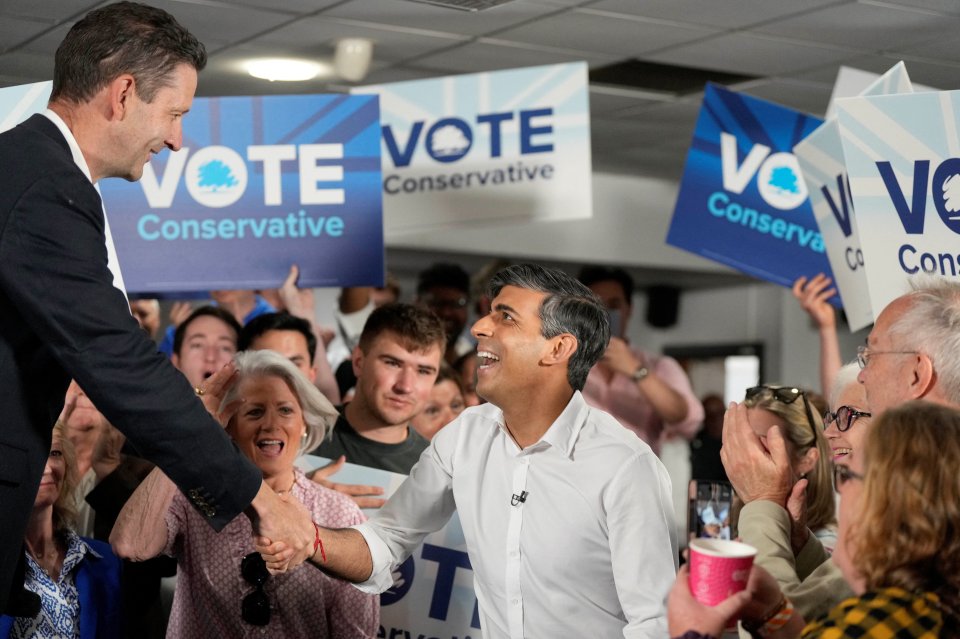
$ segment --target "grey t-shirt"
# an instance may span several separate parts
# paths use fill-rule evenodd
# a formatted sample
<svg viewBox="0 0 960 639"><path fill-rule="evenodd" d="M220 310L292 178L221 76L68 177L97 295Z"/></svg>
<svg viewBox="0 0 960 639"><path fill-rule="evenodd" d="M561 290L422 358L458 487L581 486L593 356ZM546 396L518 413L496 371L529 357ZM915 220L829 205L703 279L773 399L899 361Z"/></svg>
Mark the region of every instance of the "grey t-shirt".
<svg viewBox="0 0 960 639"><path fill-rule="evenodd" d="M389 444L376 441L363 437L351 426L345 417L341 407L341 413L334 427L331 439L325 441L310 454L335 459L344 454L347 462L360 465L408 475L423 451L429 446L429 442L408 425L408 436L403 442L396 444Z"/></svg>

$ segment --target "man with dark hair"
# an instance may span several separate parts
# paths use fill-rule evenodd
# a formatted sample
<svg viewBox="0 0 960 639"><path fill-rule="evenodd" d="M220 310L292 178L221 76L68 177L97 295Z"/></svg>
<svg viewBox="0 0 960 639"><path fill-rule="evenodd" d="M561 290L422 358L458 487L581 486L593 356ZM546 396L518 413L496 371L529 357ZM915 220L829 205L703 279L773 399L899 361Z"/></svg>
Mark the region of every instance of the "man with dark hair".
<svg viewBox="0 0 960 639"><path fill-rule="evenodd" d="M238 350L272 350L286 357L299 368L311 382L316 382L317 371L314 365L314 354L318 343L309 321L284 312L263 314L255 318L245 325L240 332Z"/></svg>
<svg viewBox="0 0 960 639"><path fill-rule="evenodd" d="M627 328L632 314L634 285L633 279L624 269L589 265L581 270L578 279L603 301L611 322L611 337L610 344L599 362L591 371L583 391L586 402L610 413L623 425L649 444L658 455L665 439L676 436L689 440L695 436L703 420L703 407L693 392L689 378L676 360L630 347L627 336Z"/></svg>
<svg viewBox="0 0 960 639"><path fill-rule="evenodd" d="M610 637L664 637L666 632L665 599L676 575L677 553L669 477L650 447L617 424L611 416L588 406L579 392L591 368L604 352L610 333L604 306L586 287L564 273L534 265L516 265L500 271L491 282L492 311L473 325L480 362L477 391L491 403L467 409L437 434L405 482L377 515L365 524L350 529L320 530L325 553L320 562L328 572L357 583L362 590L379 593L393 585L391 572L432 532L441 528L456 509L459 513L471 563L484 637L491 639L537 636Z"/></svg>
<svg viewBox="0 0 960 639"><path fill-rule="evenodd" d="M344 406L331 438L315 450L314 454L336 460L343 456L348 462L407 475L429 443L410 426L410 420L424 408L439 370L442 352L446 341L443 327L437 317L431 312L409 304L387 304L375 310L368 318L352 356L352 363L357 379L354 399Z"/></svg>
<svg viewBox="0 0 960 639"><path fill-rule="evenodd" d="M33 616L39 609L39 597L23 590L24 533L50 447L51 432L70 378L74 378L109 421L119 428L145 457L158 463L217 530L252 504L259 533L291 542L289 557L271 555L271 567L282 570L302 562L312 546L316 532L305 510L280 499L263 481L261 472L239 452L188 385L135 323L124 295L113 246L95 183L106 176L138 180L150 155L182 146L181 118L189 110L206 55L203 45L164 10L125 1L96 9L72 26L56 54L53 93L47 110L0 136L0 272L0 403L6 409L0 444L0 510L5 516L0 532L0 611L17 616Z"/></svg>
<svg viewBox="0 0 960 639"><path fill-rule="evenodd" d="M238 349L238 337L241 331L240 325L231 313L219 307L204 305L195 310L175 329L171 362L187 378L188 382L196 388L201 387L202 383L230 362Z"/></svg>
<svg viewBox="0 0 960 639"><path fill-rule="evenodd" d="M444 357L447 363L452 365L458 358L473 349L473 343L462 334L467 323L470 297L470 275L458 265L447 263L436 263L420 273L418 278L416 303L433 311L443 322L447 337L447 343Z"/></svg>

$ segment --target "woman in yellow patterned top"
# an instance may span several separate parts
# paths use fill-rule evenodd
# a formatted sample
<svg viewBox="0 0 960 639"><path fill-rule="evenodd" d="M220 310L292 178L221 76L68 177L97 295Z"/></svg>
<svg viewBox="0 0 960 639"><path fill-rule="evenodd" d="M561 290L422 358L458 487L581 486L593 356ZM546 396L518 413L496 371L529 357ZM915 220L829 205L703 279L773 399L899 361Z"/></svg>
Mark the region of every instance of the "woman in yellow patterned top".
<svg viewBox="0 0 960 639"><path fill-rule="evenodd" d="M687 584L688 571L682 569L669 599L670 634L679 638L718 637L729 620L739 615L745 627L764 639L796 638L915 638L960 637L960 429L960 411L924 402L910 402L876 417L863 450L855 450L835 467L835 479L840 498L840 525L837 549L832 557L857 595L840 603L825 616L805 625L768 573L754 566L747 589L711 609L694 601Z"/></svg>

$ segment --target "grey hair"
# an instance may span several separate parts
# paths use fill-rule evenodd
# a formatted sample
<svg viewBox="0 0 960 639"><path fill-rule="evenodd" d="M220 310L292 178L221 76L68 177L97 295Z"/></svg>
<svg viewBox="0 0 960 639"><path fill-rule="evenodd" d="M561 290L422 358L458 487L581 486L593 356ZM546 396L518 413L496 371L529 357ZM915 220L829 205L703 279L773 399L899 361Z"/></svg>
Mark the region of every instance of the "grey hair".
<svg viewBox="0 0 960 639"><path fill-rule="evenodd" d="M566 333L573 335L578 346L568 362L568 381L573 390L582 390L589 372L606 350L610 337L609 319L603 303L590 289L571 276L561 271L534 264L518 264L502 269L492 277L487 291L491 298L496 297L504 286L512 286L548 294L540 305L541 335L547 339Z"/></svg>
<svg viewBox="0 0 960 639"><path fill-rule="evenodd" d="M302 411L306 429L306 437L301 440L299 451L302 454L315 448L331 433L339 414L326 397L303 374L296 366L285 357L274 351L268 350L240 351L233 357L238 370L238 380L227 392L222 400L221 408L240 398L240 383L246 379L261 377L277 377L284 381L297 399Z"/></svg>
<svg viewBox="0 0 960 639"><path fill-rule="evenodd" d="M890 326L889 333L896 338L900 348L914 347L931 358L936 372L938 384L945 398L955 404L960 403L960 309L960 283L937 278L921 278L911 284L914 290L907 295L910 305L900 318Z"/></svg>
<svg viewBox="0 0 960 639"><path fill-rule="evenodd" d="M854 383L858 383L857 379L860 369L858 362L855 360L841 367L837 372L830 390L829 398L830 410L834 410L837 406L839 402L839 397L848 386Z"/></svg>

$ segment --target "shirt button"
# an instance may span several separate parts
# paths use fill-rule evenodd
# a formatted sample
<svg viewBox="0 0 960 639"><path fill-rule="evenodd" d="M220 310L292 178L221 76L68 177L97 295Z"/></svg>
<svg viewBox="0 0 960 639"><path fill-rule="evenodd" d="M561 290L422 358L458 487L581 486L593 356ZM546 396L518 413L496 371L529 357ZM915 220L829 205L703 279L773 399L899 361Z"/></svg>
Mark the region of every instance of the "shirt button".
<svg viewBox="0 0 960 639"><path fill-rule="evenodd" d="M514 605L518 605L520 604L520 600L516 598L512 600L512 604Z"/></svg>

